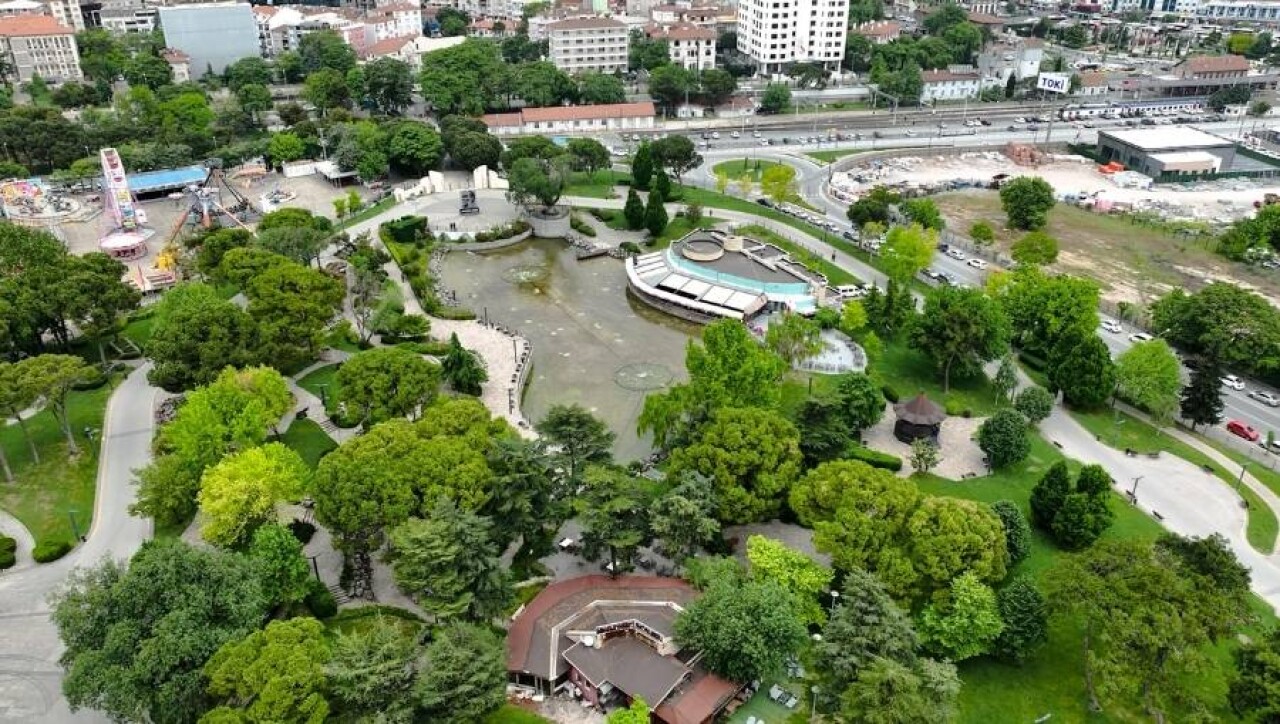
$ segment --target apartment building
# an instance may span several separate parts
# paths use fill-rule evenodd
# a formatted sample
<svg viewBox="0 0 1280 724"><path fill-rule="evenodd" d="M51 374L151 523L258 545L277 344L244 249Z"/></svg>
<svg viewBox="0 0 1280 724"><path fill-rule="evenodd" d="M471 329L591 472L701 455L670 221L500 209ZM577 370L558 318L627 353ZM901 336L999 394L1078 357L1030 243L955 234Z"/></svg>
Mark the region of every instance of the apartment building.
<svg viewBox="0 0 1280 724"><path fill-rule="evenodd" d="M60 83L65 81L82 79L77 48L74 38L74 31L48 15L20 15L0 18L0 54L12 69L12 77L20 83L27 82L37 75L50 83Z"/></svg>
<svg viewBox="0 0 1280 724"><path fill-rule="evenodd" d="M920 101L924 103L970 99L975 99L980 95L982 86L982 76L973 71L929 70L922 74L923 85Z"/></svg>
<svg viewBox="0 0 1280 724"><path fill-rule="evenodd" d="M1202 0L1194 13L1202 20L1227 23L1239 21L1269 25L1280 25L1280 4L1272 0Z"/></svg>
<svg viewBox="0 0 1280 724"><path fill-rule="evenodd" d="M172 81L176 84L184 83L191 80L190 57L185 53L179 50L167 48L161 51L160 55L170 66Z"/></svg>
<svg viewBox="0 0 1280 724"><path fill-rule="evenodd" d="M395 3L364 10L297 5L253 6L253 12L260 55L265 58L275 57L284 52L296 50L302 38L309 33L325 30L334 31L361 56L383 41L421 36L423 26L422 7L408 3Z"/></svg>
<svg viewBox="0 0 1280 724"><path fill-rule="evenodd" d="M7 17L23 15L47 15L52 17L60 24L75 31L84 30L84 23L79 0L44 0L40 2L33 0L8 0L0 3L0 17Z"/></svg>
<svg viewBox="0 0 1280 724"><path fill-rule="evenodd" d="M646 32L651 39L667 42L671 62L682 66L689 70L697 71L708 70L715 67L716 57L716 42L718 35L714 29L707 27L701 27L690 24L679 24L668 26L651 26Z"/></svg>
<svg viewBox="0 0 1280 724"><path fill-rule="evenodd" d="M830 69L837 69L844 56L849 6L848 0L741 0L738 4L738 49L755 59L761 73L778 73L791 64L804 62L819 63Z"/></svg>
<svg viewBox="0 0 1280 724"><path fill-rule="evenodd" d="M628 63L629 35L627 25L615 19L603 17L582 17L550 23L546 27L551 62L562 71L572 74L591 71L610 73L626 71Z"/></svg>

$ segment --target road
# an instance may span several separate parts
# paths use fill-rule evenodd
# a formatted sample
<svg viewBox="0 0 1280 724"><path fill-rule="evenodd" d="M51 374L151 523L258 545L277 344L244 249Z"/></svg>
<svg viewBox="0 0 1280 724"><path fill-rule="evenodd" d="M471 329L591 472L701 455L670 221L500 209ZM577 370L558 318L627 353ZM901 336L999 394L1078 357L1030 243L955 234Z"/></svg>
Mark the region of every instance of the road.
<svg viewBox="0 0 1280 724"><path fill-rule="evenodd" d="M109 719L94 711L71 713L60 691L62 672L57 660L63 650L54 626L48 617L47 596L60 586L74 567L92 565L103 559L127 560L152 534L152 522L129 515L128 508L135 498L133 471L150 463L154 428L153 409L157 390L146 382L147 364L130 374L110 398L104 424L93 521L85 543L57 562L0 573L0 721L58 724L66 722L105 722Z"/></svg>

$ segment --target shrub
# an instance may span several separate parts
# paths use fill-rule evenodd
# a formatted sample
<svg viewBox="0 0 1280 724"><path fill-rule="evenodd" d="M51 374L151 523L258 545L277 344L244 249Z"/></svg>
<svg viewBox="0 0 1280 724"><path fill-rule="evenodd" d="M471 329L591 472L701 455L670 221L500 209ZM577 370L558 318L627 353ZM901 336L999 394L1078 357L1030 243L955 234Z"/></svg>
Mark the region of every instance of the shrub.
<svg viewBox="0 0 1280 724"><path fill-rule="evenodd" d="M93 366L90 374L85 378L71 385L71 389L79 391L84 391L98 389L107 383L108 378L99 367Z"/></svg>
<svg viewBox="0 0 1280 724"><path fill-rule="evenodd" d="M391 221L386 222L380 227L394 241L406 244L412 244L427 233L428 227L428 219L424 216L407 215Z"/></svg>
<svg viewBox="0 0 1280 724"><path fill-rule="evenodd" d="M642 250L635 242L627 241L620 244L619 248L627 254L640 254Z"/></svg>
<svg viewBox="0 0 1280 724"><path fill-rule="evenodd" d="M594 227L579 218L575 215L570 216L570 225L573 230L588 237L595 237L597 233Z"/></svg>
<svg viewBox="0 0 1280 724"><path fill-rule="evenodd" d="M32 553L34 560L39 563L45 563L57 560L64 556L70 551L72 547L70 543L66 541L44 541L35 546Z"/></svg>
<svg viewBox="0 0 1280 724"><path fill-rule="evenodd" d="M850 445L845 453L845 458L864 462L874 467L896 472L901 470L903 463L899 457L878 451L858 445Z"/></svg>
<svg viewBox="0 0 1280 724"><path fill-rule="evenodd" d="M1023 414L1032 425L1036 425L1051 414L1054 403L1054 398L1052 394L1040 386L1032 386L1024 389L1016 396L1014 403L1014 408Z"/></svg>
<svg viewBox="0 0 1280 724"><path fill-rule="evenodd" d="M980 449L987 455L990 466L995 469L1019 462L1028 456L1030 449L1030 441L1027 418L1016 410L1005 408L996 412L979 427L977 436Z"/></svg>
<svg viewBox="0 0 1280 724"><path fill-rule="evenodd" d="M899 401L900 397L897 391L889 385L885 385L881 387L881 391L886 400L891 404L895 404Z"/></svg>
<svg viewBox="0 0 1280 724"><path fill-rule="evenodd" d="M1041 372L1046 371L1047 363L1044 359L1030 353L1024 351L1019 353L1018 357L1021 362L1032 369Z"/></svg>
<svg viewBox="0 0 1280 724"><path fill-rule="evenodd" d="M16 540L8 536L0 535L0 570L6 569L12 567L16 562Z"/></svg>
<svg viewBox="0 0 1280 724"><path fill-rule="evenodd" d="M609 209L592 208L588 211L593 217L600 221L607 223L613 221L616 216L616 211Z"/></svg>
<svg viewBox="0 0 1280 724"><path fill-rule="evenodd" d="M312 588L303 601L314 617L321 620L331 618L338 613L338 605L332 593L318 580L313 579Z"/></svg>
<svg viewBox="0 0 1280 724"><path fill-rule="evenodd" d="M402 342L395 345L395 346L406 349L418 354L428 355L440 357L448 353L450 346L447 341L439 340L423 340L425 341L406 342Z"/></svg>
<svg viewBox="0 0 1280 724"><path fill-rule="evenodd" d="M312 538L316 530L316 526L309 522L304 521L300 519L294 519L288 526L289 530L300 543L305 546Z"/></svg>
<svg viewBox="0 0 1280 724"><path fill-rule="evenodd" d="M955 417L962 416L964 409L963 403L961 401L953 399L946 399L944 402L944 408L947 415Z"/></svg>

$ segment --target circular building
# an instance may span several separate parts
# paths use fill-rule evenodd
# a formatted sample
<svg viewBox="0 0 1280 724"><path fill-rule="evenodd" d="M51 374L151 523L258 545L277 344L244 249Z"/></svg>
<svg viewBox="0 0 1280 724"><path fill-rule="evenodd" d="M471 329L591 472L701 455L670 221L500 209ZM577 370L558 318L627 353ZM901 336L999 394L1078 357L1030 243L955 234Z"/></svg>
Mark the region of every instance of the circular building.
<svg viewBox="0 0 1280 724"><path fill-rule="evenodd" d="M940 431L940 426L947 416L943 407L930 400L923 392L910 401L896 404L894 408L897 419L894 426L894 436L903 443L910 444L919 439L926 439L936 444Z"/></svg>

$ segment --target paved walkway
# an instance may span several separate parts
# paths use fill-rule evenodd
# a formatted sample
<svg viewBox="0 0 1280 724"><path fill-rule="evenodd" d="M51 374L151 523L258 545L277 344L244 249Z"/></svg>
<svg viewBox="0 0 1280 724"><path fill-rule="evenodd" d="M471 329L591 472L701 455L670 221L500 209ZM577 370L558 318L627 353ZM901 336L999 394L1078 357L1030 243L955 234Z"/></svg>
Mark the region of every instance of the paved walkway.
<svg viewBox="0 0 1280 724"><path fill-rule="evenodd" d="M30 532L22 522L4 510L0 510L0 534L13 538L16 543L16 564L5 571L0 571L0 576L9 575L34 563L31 556L34 545L34 539Z"/></svg>

